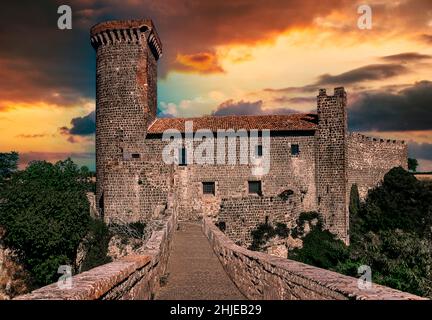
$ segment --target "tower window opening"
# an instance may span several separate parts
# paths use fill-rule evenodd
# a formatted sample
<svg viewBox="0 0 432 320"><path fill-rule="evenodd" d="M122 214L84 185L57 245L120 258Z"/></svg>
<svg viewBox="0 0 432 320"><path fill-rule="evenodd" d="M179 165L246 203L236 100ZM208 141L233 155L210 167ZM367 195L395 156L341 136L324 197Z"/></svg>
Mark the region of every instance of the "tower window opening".
<svg viewBox="0 0 432 320"><path fill-rule="evenodd" d="M255 149L255 154L257 157L261 157L263 154L263 152L262 145L257 145Z"/></svg>
<svg viewBox="0 0 432 320"><path fill-rule="evenodd" d="M203 190L203 194L206 194L215 195L215 182L202 182Z"/></svg>
<svg viewBox="0 0 432 320"><path fill-rule="evenodd" d="M187 152L185 147L181 147L183 148L179 149L179 165L182 166L186 166L187 164Z"/></svg>
<svg viewBox="0 0 432 320"><path fill-rule="evenodd" d="M295 155L293 156L299 155L299 145L297 144L291 144L291 155Z"/></svg>
<svg viewBox="0 0 432 320"><path fill-rule="evenodd" d="M262 193L262 188L261 181L248 181L248 188L249 194L256 194L261 195Z"/></svg>

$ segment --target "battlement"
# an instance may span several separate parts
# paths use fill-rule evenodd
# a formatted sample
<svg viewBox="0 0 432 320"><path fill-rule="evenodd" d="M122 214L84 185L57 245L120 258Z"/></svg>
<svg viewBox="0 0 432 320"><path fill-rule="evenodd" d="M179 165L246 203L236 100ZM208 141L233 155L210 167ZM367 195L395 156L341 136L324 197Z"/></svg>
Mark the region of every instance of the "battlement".
<svg viewBox="0 0 432 320"><path fill-rule="evenodd" d="M344 88L345 87L336 87L338 88L334 88L334 94L333 96L327 95L326 90L325 88L320 88L319 91L318 97L346 97L346 92Z"/></svg>
<svg viewBox="0 0 432 320"><path fill-rule="evenodd" d="M99 45L107 45L119 43L135 43L137 44L142 43L143 34L148 33L147 41L150 48L154 54L156 59L160 58L162 54L162 44L153 23L150 19L143 19L139 20L116 20L99 23L92 27L90 32L92 45L96 50Z"/></svg>
<svg viewBox="0 0 432 320"><path fill-rule="evenodd" d="M366 141L373 142L383 144L397 144L406 145L406 142L403 140L386 139L378 138L367 136L363 134L357 133L351 132L353 133L349 133L350 138L355 139L359 141L363 141L368 142Z"/></svg>

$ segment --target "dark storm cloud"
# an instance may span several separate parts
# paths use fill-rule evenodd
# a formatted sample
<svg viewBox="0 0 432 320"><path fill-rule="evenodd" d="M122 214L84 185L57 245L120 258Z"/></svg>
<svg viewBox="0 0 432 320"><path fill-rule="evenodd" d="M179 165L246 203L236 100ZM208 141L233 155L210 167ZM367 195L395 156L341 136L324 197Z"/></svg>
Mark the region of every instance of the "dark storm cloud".
<svg viewBox="0 0 432 320"><path fill-rule="evenodd" d="M336 6L343 7L350 1L345 0L329 0L325 2L298 0L287 1L283 0L253 1L247 0L225 1L204 0L200 1L190 0L166 0L162 1L146 0L141 1L131 0L118 1L110 0L103 1L91 0L82 0L78 1L63 1L69 2L78 18L77 24L83 28L89 28L92 24L109 19L130 19L148 17L154 21L164 48L164 55L161 61L160 73L163 77L170 69L181 68L177 59L177 54L192 55L204 52L214 52L215 46L234 44L252 44L262 41L272 41L274 36L290 28L309 26L313 24L316 17L328 15ZM196 72L208 72L197 67ZM218 65L216 60L213 65ZM213 70L220 73L219 69Z"/></svg>
<svg viewBox="0 0 432 320"><path fill-rule="evenodd" d="M313 1L295 0L289 3L284 0L271 0L264 2L255 2L247 0L231 1L206 1L176 0L156 1L150 0L138 1L132 0L118 1L110 0L102 1L94 0L58 1L54 0L38 1L23 0L2 3L0 25L0 96L4 101L35 102L45 102L65 106L75 105L83 102L83 98L94 98L95 84L94 74L95 66L95 56L89 42L89 28L97 22L112 19L152 18L155 23L164 46L164 53L159 69L161 77L174 68L198 72L221 72L216 55L209 66L203 69L203 61L196 61L198 53L214 53L214 48L219 45L238 43L251 44L261 41L271 41L274 35L293 27L306 26L312 24L317 15L327 15L335 4L341 5L340 1L332 0L324 4ZM72 30L61 30L57 29L58 7L64 4L71 6L73 15ZM178 53L185 57L182 67L177 59ZM0 105L0 111L7 109L5 105Z"/></svg>
<svg viewBox="0 0 432 320"><path fill-rule="evenodd" d="M287 114L296 113L297 111L291 109L283 108L276 108L268 109L264 110L262 107L263 103L261 100L253 102L248 102L243 100L236 102L233 100L227 100L218 106L216 110L212 112L212 115L218 116L237 115L252 115L275 114Z"/></svg>
<svg viewBox="0 0 432 320"><path fill-rule="evenodd" d="M267 88L263 89L264 92L277 93L287 94L302 93L308 93L312 92L317 91L319 87L315 84L310 84L312 85L308 85L301 87L296 87L276 88Z"/></svg>
<svg viewBox="0 0 432 320"><path fill-rule="evenodd" d="M422 54L414 52L406 52L408 53L403 53L392 55L381 57L381 59L386 61L393 62L399 62L403 63L410 62L415 62L432 58L432 56L430 55Z"/></svg>
<svg viewBox="0 0 432 320"><path fill-rule="evenodd" d="M263 90L264 92L288 94L303 93L317 92L320 87L327 86L341 86L354 85L361 82L377 80L382 80L404 74L408 73L410 70L404 66L394 63L387 64L374 64L368 65L344 72L337 75L324 74L319 76L317 82L300 87L272 88L267 88Z"/></svg>
<svg viewBox="0 0 432 320"><path fill-rule="evenodd" d="M83 117L78 117L71 120L72 127L69 129L69 133L75 135L90 135L95 133L96 131L95 118L95 111L93 111L87 115Z"/></svg>
<svg viewBox="0 0 432 320"><path fill-rule="evenodd" d="M15 137L30 139L37 138L41 138L45 137L50 136L50 135L43 133L39 134L20 134Z"/></svg>
<svg viewBox="0 0 432 320"><path fill-rule="evenodd" d="M43 1L27 1L10 1L7 5L2 3L0 25L0 96L2 100L28 102L42 101L66 106L81 103L83 98L93 97L94 85L94 54L89 43L88 30L81 30L73 25L73 30L58 30L57 25L58 14L57 9L61 2L51 0Z"/></svg>
<svg viewBox="0 0 432 320"><path fill-rule="evenodd" d="M78 136L88 136L92 135L96 132L95 115L95 111L92 111L87 115L83 117L77 117L72 119L70 128L65 126L58 128L59 133L67 138L67 142L74 143L78 142L76 138Z"/></svg>
<svg viewBox="0 0 432 320"><path fill-rule="evenodd" d="M349 113L349 121L350 129L356 131L367 131L371 130L386 131L432 130L432 82L428 81L421 81L410 87L402 90L396 93L382 91L378 91L371 93L361 93L356 101L350 106Z"/></svg>
<svg viewBox="0 0 432 320"><path fill-rule="evenodd" d="M308 103L312 105L316 104L316 97L314 96L309 96L305 97L301 96L297 97L291 97L281 96L273 99L274 102L282 104L286 103L291 104L301 104Z"/></svg>
<svg viewBox="0 0 432 320"><path fill-rule="evenodd" d="M320 76L317 85L338 85L340 84L347 85L364 81L381 80L389 78L403 74L408 73L409 70L405 67L399 64L373 64L354 69L337 75L333 75L325 74Z"/></svg>
<svg viewBox="0 0 432 320"><path fill-rule="evenodd" d="M164 54L160 62L159 73L162 77L170 70L176 69L200 72L222 72L215 55L209 68L204 68L196 59L200 53L211 54L218 45L242 44L251 45L261 42L270 42L278 34L286 30L314 25L315 17L323 17L329 14L336 8L343 10L352 10L352 2L347 0L331 0L323 2L298 0L289 1L281 0L258 1L242 0L235 1L149 0L138 1L134 0L114 1L85 0L67 1L59 0L33 1L10 1L1 7L0 32L0 96L5 99L30 102L35 101L44 101L62 105L70 105L81 103L83 98L94 98L95 84L94 74L95 64L94 52L89 43L89 29L95 23L110 19L128 19L148 17L153 19L163 43ZM346 74L321 76L319 84L328 84L332 81L363 81L360 79L382 79L404 71L403 67L387 66L382 68L369 66ZM73 30L58 30L57 25L57 7L63 4L71 5L73 15ZM412 19L413 23L430 7L430 2L414 3L410 1L404 9ZM179 65L178 54L182 54L185 58L183 66ZM310 91L315 87L310 86L301 89ZM0 104L0 110L6 109Z"/></svg>
<svg viewBox="0 0 432 320"><path fill-rule="evenodd" d="M418 38L422 41L428 44L432 44L432 34L423 34Z"/></svg>

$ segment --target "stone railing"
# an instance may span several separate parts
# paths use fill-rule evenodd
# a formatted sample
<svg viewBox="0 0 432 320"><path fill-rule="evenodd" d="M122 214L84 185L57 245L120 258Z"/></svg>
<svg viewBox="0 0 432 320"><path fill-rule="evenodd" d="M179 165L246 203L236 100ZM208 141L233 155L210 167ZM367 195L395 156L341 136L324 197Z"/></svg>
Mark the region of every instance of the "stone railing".
<svg viewBox="0 0 432 320"><path fill-rule="evenodd" d="M272 256L264 253L251 251L237 245L218 229L209 218L203 218L203 230L211 245L226 271L238 288L247 298L257 300L302 300L321 299L344 300L348 299L397 300L419 300L424 298L372 283L371 289L361 290L358 286L358 279L284 258Z"/></svg>
<svg viewBox="0 0 432 320"><path fill-rule="evenodd" d="M172 237L177 224L177 217L176 210L167 209L167 216L162 228L154 231L146 244L146 248L143 254L136 256L127 256L121 259L92 269L72 277L72 285L70 289L62 289L55 283L36 290L28 294L16 297L17 300L93 300L97 299L106 300L112 300L116 299L121 300L142 300L153 299L159 288L159 283L161 276L165 273L169 254Z"/></svg>

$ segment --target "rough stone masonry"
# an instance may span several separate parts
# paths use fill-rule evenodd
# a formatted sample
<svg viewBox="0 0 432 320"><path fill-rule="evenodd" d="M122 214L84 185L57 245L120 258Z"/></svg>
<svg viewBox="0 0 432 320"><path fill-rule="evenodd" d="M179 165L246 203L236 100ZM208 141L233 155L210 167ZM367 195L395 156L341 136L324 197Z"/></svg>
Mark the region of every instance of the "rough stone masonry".
<svg viewBox="0 0 432 320"><path fill-rule="evenodd" d="M336 88L333 95L328 95L325 89L320 89L317 99L317 114L264 115L256 116L206 116L198 118L157 118L157 62L162 53L162 44L151 20L106 21L91 28L91 42L96 52L97 67L96 124L96 159L97 179L96 202L98 213L108 222L118 219L129 222L150 219L166 206L167 194L174 192L179 204L179 220L196 220L208 215L220 224L232 240L245 245L250 241L250 230L265 221L292 224L301 212L314 210L321 212L326 227L348 243L348 205L351 186L356 183L363 198L368 190L378 184L389 169L398 166L407 167L407 145L402 141L376 139L348 132L347 123L347 95L343 87ZM166 144L162 139L163 132L168 129L175 129L185 133L185 121L193 121L194 132L205 128L215 132L219 129L270 130L270 169L267 174L254 175L249 164L198 164L194 163L178 164L166 164L162 159L162 151ZM214 153L219 144L215 138ZM240 142L238 137L236 141L238 152ZM227 141L218 141L225 145Z"/></svg>

